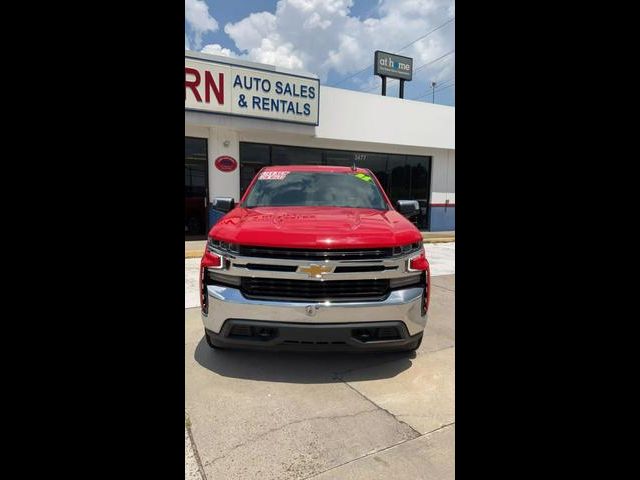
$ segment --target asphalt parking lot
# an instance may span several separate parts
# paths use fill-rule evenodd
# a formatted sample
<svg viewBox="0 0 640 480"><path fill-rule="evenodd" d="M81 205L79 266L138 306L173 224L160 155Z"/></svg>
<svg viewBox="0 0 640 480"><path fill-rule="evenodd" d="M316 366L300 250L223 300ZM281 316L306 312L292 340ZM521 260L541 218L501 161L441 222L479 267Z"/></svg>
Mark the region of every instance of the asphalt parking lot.
<svg viewBox="0 0 640 480"><path fill-rule="evenodd" d="M455 426L454 391L455 326L454 321L455 276L444 252L438 274L432 278L433 287L429 321L421 348L415 353L290 353L235 351L213 351L206 344L198 308L185 308L185 411L185 474L186 478L229 479L428 479L453 479ZM433 267L438 262L437 255L428 255ZM185 289L185 305L189 303Z"/></svg>

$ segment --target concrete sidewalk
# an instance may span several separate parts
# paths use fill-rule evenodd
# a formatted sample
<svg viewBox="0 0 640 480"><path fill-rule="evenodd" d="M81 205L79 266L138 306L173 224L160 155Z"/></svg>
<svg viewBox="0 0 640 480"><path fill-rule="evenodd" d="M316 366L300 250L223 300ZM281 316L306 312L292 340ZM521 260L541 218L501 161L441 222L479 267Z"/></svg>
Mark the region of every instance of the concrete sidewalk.
<svg viewBox="0 0 640 480"><path fill-rule="evenodd" d="M446 232L421 232L422 234L424 243L444 243L455 242L455 231L448 231ZM200 258L203 254L206 243L205 239L200 241L185 241L185 258Z"/></svg>
<svg viewBox="0 0 640 480"><path fill-rule="evenodd" d="M213 351L204 343L199 308L185 309L185 405L193 444L185 433L185 474L196 480L201 466L206 478L237 480L372 479L408 479L453 480L455 476L454 452L455 440L455 275L434 276L429 320L422 345L415 354L380 353L374 354L226 351Z"/></svg>

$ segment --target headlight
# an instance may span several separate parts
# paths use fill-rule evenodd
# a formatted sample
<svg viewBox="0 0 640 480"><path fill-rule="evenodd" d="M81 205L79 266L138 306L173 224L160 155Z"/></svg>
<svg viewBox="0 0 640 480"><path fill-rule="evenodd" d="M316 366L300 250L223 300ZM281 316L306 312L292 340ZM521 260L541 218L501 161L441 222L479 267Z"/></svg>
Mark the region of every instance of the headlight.
<svg viewBox="0 0 640 480"><path fill-rule="evenodd" d="M401 246L393 247L393 254L396 256L400 256L419 251L423 248L422 242L414 242L414 243Z"/></svg>
<svg viewBox="0 0 640 480"><path fill-rule="evenodd" d="M216 240L211 237L209 237L207 241L206 248L207 252L213 252L215 248L216 249L219 250L220 248L220 241Z"/></svg>
<svg viewBox="0 0 640 480"><path fill-rule="evenodd" d="M208 237L206 249L209 252L235 253L235 254L239 253L239 246L236 244L230 243L210 237Z"/></svg>

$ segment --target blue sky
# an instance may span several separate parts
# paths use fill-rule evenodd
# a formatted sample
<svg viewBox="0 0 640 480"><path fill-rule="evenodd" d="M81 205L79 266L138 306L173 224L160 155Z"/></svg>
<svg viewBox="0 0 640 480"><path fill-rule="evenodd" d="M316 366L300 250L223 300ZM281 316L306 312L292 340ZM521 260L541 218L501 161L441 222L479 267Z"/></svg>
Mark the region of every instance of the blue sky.
<svg viewBox="0 0 640 480"><path fill-rule="evenodd" d="M455 105L455 3L449 0L185 0L185 48L197 51L229 56L311 72L320 76L322 84L379 94L381 81L371 73L374 50L394 52L414 58L414 80L405 84L405 98L431 102L431 82L436 81L436 104ZM388 84L388 94L398 96L398 83L394 80Z"/></svg>

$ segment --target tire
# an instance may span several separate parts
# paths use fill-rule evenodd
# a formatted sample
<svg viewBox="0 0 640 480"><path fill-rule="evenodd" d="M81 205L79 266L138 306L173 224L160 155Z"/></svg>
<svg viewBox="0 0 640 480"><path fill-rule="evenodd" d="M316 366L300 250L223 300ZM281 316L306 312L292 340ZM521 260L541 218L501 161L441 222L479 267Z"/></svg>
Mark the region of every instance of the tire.
<svg viewBox="0 0 640 480"><path fill-rule="evenodd" d="M210 348L214 349L215 350L222 350L225 348L217 346L213 344L211 339L206 331L205 330L205 334L204 334L206 342Z"/></svg>

